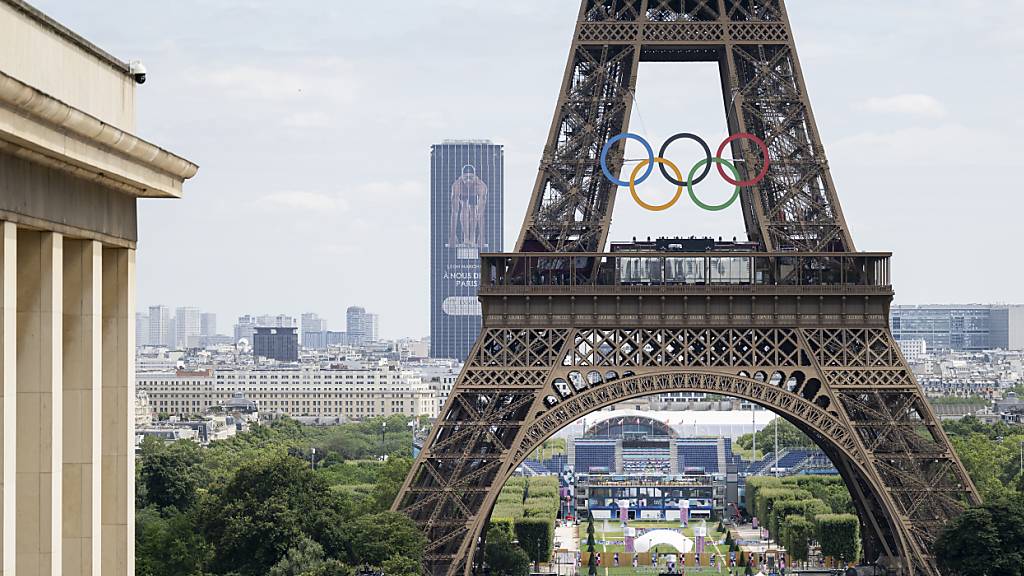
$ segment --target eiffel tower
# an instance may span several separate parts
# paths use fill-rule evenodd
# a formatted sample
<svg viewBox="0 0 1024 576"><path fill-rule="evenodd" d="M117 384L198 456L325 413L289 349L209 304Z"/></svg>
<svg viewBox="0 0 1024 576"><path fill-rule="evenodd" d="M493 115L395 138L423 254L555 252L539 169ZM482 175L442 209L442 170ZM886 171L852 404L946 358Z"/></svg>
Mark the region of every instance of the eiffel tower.
<svg viewBox="0 0 1024 576"><path fill-rule="evenodd" d="M861 522L864 558L883 562L898 574L938 576L931 546L946 523L980 498L889 332L888 315L892 297L888 254L856 252L838 200L813 116L783 0L583 0L553 121L515 253L483 255L480 292L484 327L446 404L393 506L420 525L429 539L424 571L435 576L469 574L480 565L483 533L499 491L520 463L557 430L593 411L636 397L673 392L702 392L739 398L765 406L799 427L826 452L847 484ZM640 61L718 62L729 132L754 134L768 145L768 160L749 138L733 140L730 147L743 180L752 179L769 163L763 179L739 192L750 251L740 253L717 244L704 251L604 252L617 186L602 175L601 155L608 140L627 131ZM624 164L622 140L611 147L607 163L616 175ZM687 278L673 273L682 266L699 272Z"/></svg>

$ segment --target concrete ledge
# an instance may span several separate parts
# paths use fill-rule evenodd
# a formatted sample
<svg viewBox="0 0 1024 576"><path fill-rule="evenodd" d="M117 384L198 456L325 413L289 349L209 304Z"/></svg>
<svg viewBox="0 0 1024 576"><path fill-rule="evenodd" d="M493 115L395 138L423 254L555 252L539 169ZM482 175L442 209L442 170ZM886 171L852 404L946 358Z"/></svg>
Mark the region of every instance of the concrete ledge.
<svg viewBox="0 0 1024 576"><path fill-rule="evenodd" d="M68 105L0 71L0 139L58 161L80 177L83 170L124 184L120 191L139 197L181 197L182 182L196 174L198 166L187 160Z"/></svg>

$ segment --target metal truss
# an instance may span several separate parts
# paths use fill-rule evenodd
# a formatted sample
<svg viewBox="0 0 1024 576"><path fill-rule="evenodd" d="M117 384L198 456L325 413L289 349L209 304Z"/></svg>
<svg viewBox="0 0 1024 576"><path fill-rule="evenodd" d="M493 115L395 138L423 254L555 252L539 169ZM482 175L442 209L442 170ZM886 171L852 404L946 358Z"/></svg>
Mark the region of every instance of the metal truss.
<svg viewBox="0 0 1024 576"><path fill-rule="evenodd" d="M840 208L816 129L783 0L583 0L556 112L516 254L484 259L481 291L484 328L393 507L411 517L427 534L426 573L437 576L469 575L480 562L483 532L499 491L519 464L558 429L589 413L636 397L671 392L705 392L745 399L771 409L804 431L826 452L846 482L860 518L866 558L883 559L904 575L938 576L931 548L942 527L967 505L980 502L975 489L892 338L887 323L892 294L887 259L856 253ZM607 140L627 129L639 61L717 61L721 68L729 131L755 133L768 144L771 163L765 180L740 194L748 234L763 250L749 255L766 277L746 284L631 284L615 275L615 256L600 253L606 242L616 189L602 174L598 159ZM761 170L760 152L741 139L732 144L744 180ZM809 257L786 276L779 266L795 254ZM621 143L608 157L614 172L624 163ZM845 263L826 275L829 262Z"/></svg>
<svg viewBox="0 0 1024 576"><path fill-rule="evenodd" d="M431 575L469 573L490 510L504 482L524 459L558 430L590 412L637 397L670 392L704 392L745 399L767 407L793 423L823 446L847 481L862 518L866 554L900 561L903 573L936 575L930 548L942 526L978 496L885 327L827 329L789 328L616 329L584 328L570 330L486 328L394 507L419 523L429 535L427 562Z"/></svg>
<svg viewBox="0 0 1024 576"><path fill-rule="evenodd" d="M617 187L601 175L600 154L608 139L627 130L635 92L638 66L641 61L717 61L722 72L723 96L730 133L751 132L767 142L771 164L766 177L758 185L742 189L741 201L748 237L768 251L840 252L854 249L833 184L809 102L784 4L781 0L585 0L582 6L555 114L529 208L517 246L517 252L596 252L605 246ZM760 151L747 140L736 140L731 147L745 181L764 166ZM622 167L624 143L617 144L609 156L613 173Z"/></svg>

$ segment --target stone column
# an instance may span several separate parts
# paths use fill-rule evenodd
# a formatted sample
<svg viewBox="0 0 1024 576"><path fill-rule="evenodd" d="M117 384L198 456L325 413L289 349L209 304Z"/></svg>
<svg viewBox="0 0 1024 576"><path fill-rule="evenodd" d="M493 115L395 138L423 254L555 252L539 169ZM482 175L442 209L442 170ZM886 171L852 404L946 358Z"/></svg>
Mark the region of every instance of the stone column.
<svg viewBox="0 0 1024 576"><path fill-rule="evenodd" d="M102 382L101 341L102 291L102 245L97 241L64 239L63 347L64 353L63 376L63 574L67 576L91 576L100 574L100 462Z"/></svg>
<svg viewBox="0 0 1024 576"><path fill-rule="evenodd" d="M103 249L102 262L102 373L101 488L101 541L102 549L101 572L103 576L134 576L134 347L134 277L135 251L130 249L108 247Z"/></svg>
<svg viewBox="0 0 1024 576"><path fill-rule="evenodd" d="M17 228L12 222L0 222L0 385L2 408L0 412L0 433L2 437L3 452L0 509L2 513L0 555L0 575L13 576L16 556L16 433L16 319L17 297L16 287L17 271Z"/></svg>
<svg viewBox="0 0 1024 576"><path fill-rule="evenodd" d="M62 415L62 281L63 263L62 234L21 229L17 235L16 417L17 421L16 450L16 570L19 576L61 575L61 553L62 435L60 430Z"/></svg>

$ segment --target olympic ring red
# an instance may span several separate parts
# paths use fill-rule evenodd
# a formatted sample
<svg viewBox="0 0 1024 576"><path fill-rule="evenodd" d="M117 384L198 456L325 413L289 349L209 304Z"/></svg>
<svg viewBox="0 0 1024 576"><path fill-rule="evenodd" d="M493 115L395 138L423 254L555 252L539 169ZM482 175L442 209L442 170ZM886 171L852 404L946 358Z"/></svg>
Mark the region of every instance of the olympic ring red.
<svg viewBox="0 0 1024 576"><path fill-rule="evenodd" d="M721 158L722 153L727 145L736 140L741 139L747 139L753 141L760 149L763 155L764 162L760 171L755 178L747 181L738 182L728 177L725 172L722 164L716 163L717 170L724 180L733 185L743 187L747 187L755 185L765 178L770 164L770 160L769 151L764 141L753 134L747 133L739 133L726 138L719 147L716 153L716 157Z"/></svg>

